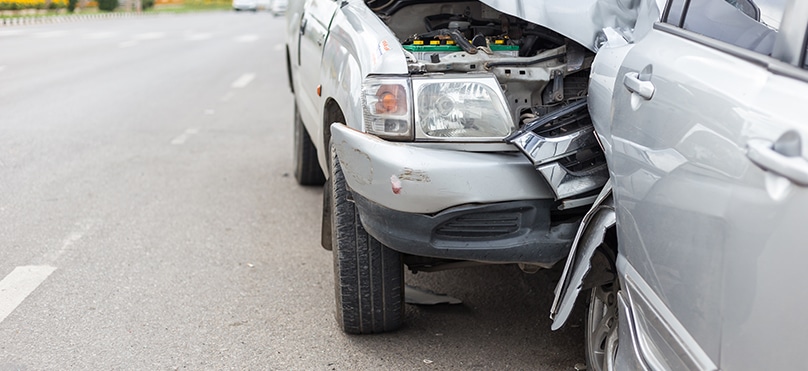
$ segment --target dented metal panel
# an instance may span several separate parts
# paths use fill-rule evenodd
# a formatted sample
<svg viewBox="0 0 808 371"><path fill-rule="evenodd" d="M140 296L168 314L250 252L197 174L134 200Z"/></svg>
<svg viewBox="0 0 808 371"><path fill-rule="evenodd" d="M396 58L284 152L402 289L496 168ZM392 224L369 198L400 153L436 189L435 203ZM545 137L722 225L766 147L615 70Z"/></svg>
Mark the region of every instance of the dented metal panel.
<svg viewBox="0 0 808 371"><path fill-rule="evenodd" d="M638 14L646 1L640 0L546 0L542 1L520 0L482 0L482 2L500 11L546 27L562 34L572 39L591 50L596 50L602 38L599 36L604 28L610 28L626 30L634 30L637 24Z"/></svg>
<svg viewBox="0 0 808 371"><path fill-rule="evenodd" d="M582 220L568 256L564 270L555 290L555 296L550 315L553 320L552 330L557 330L565 323L571 312L578 296L583 287L584 280L591 269L591 259L597 249L603 242L606 229L616 224L616 217L613 199L611 195L611 187L608 182L601 191L596 202Z"/></svg>
<svg viewBox="0 0 808 371"><path fill-rule="evenodd" d="M332 144L338 155L349 186L357 193L385 207L399 211L424 214L433 213L459 205L475 203L491 203L522 200L553 199L554 194L536 173L533 164L519 153L478 153L444 149L427 148L407 143L388 142L371 135L362 133L339 124L331 125Z"/></svg>
<svg viewBox="0 0 808 371"><path fill-rule="evenodd" d="M608 169L596 138L594 128L586 110L587 102L585 98L543 116L527 125L519 131L505 139L517 146L531 161L535 165L538 172L545 178L558 200L580 195L596 190L603 186L609 178Z"/></svg>

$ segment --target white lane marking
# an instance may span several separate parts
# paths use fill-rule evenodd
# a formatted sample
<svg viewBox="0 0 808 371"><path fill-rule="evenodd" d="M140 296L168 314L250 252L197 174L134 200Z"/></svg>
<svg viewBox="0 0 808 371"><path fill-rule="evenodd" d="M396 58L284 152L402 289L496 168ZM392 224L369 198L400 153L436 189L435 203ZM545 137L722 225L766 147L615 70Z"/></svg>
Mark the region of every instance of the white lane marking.
<svg viewBox="0 0 808 371"><path fill-rule="evenodd" d="M89 39L94 40L112 38L118 35L118 33L116 32L105 31L103 32L97 32L85 34L83 37L85 39Z"/></svg>
<svg viewBox="0 0 808 371"><path fill-rule="evenodd" d="M0 72L3 72L5 70L6 66L0 66Z"/></svg>
<svg viewBox="0 0 808 371"><path fill-rule="evenodd" d="M94 222L90 221L85 221L79 224L79 229L75 230L64 238L60 247L55 251L49 252L44 255L45 263L53 264L79 240L92 228Z"/></svg>
<svg viewBox="0 0 808 371"><path fill-rule="evenodd" d="M231 91L230 91L226 93L221 99L222 102L226 102L233 98L235 95L235 93ZM1 72L3 70L1 69L0 69Z"/></svg>
<svg viewBox="0 0 808 371"><path fill-rule="evenodd" d="M119 48L125 48L134 46L138 45L142 41L155 40L164 38L167 35L163 32L151 32L145 33L137 34L133 36L132 40L130 40L119 43Z"/></svg>
<svg viewBox="0 0 808 371"><path fill-rule="evenodd" d="M138 40L128 40L130 41L126 41L119 43L119 47L122 48L126 48L134 46L140 43L139 42Z"/></svg>
<svg viewBox="0 0 808 371"><path fill-rule="evenodd" d="M21 30L2 30L4 31L0 31L0 36L9 36L22 34L24 32Z"/></svg>
<svg viewBox="0 0 808 371"><path fill-rule="evenodd" d="M54 272L57 268L47 265L42 265L38 266L21 266L16 268L0 282L0 322L4 321L39 285L47 279L50 274Z"/></svg>
<svg viewBox="0 0 808 371"><path fill-rule="evenodd" d="M232 83L231 86L233 88L243 88L247 86L249 84L255 79L256 75L255 73L245 73Z"/></svg>
<svg viewBox="0 0 808 371"><path fill-rule="evenodd" d="M234 40L237 42L245 43L250 42L254 42L258 40L259 36L255 34L246 34L236 37Z"/></svg>
<svg viewBox="0 0 808 371"><path fill-rule="evenodd" d="M285 44L276 44L273 49L275 50L273 51L281 51L285 48Z"/></svg>
<svg viewBox="0 0 808 371"><path fill-rule="evenodd" d="M193 34L190 34L186 35L186 40L193 41L197 41L206 40L212 38L213 35L210 33L197 33Z"/></svg>
<svg viewBox="0 0 808 371"><path fill-rule="evenodd" d="M133 37L136 40L152 40L164 38L166 34L163 32L150 32L148 33L144 33L138 34Z"/></svg>
<svg viewBox="0 0 808 371"><path fill-rule="evenodd" d="M199 132L197 128L190 128L175 138L171 141L171 144L175 145L179 145L183 144L188 140L190 136L198 133Z"/></svg>
<svg viewBox="0 0 808 371"><path fill-rule="evenodd" d="M32 36L39 38L52 38L64 36L67 32L63 30L58 30L56 31L51 31L35 33Z"/></svg>

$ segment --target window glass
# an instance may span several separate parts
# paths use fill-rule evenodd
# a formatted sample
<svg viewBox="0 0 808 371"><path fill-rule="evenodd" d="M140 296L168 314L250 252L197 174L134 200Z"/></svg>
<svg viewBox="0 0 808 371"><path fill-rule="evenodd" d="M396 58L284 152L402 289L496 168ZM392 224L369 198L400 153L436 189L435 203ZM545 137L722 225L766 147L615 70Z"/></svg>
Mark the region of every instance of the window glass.
<svg viewBox="0 0 808 371"><path fill-rule="evenodd" d="M688 30L756 52L767 55L771 53L782 18L784 9L788 0L688 0L686 6L686 13L681 27ZM672 8L669 15L669 20L674 10ZM679 1L673 0L672 5Z"/></svg>
<svg viewBox="0 0 808 371"><path fill-rule="evenodd" d="M685 0L671 0L669 4L667 16L665 22L681 27L681 20L685 3Z"/></svg>

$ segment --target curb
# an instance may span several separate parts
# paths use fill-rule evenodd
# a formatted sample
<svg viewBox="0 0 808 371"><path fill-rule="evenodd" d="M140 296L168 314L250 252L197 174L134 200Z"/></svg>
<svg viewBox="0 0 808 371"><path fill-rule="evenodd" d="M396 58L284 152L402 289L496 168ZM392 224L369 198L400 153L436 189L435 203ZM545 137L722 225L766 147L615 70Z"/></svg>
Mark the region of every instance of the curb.
<svg viewBox="0 0 808 371"><path fill-rule="evenodd" d="M23 25L46 24L51 24L73 22L92 20L116 19L121 18L132 18L147 15L158 15L156 14L148 14L133 12L116 12L112 13L82 14L53 16L31 17L24 17L4 18L0 19L0 27L19 26Z"/></svg>

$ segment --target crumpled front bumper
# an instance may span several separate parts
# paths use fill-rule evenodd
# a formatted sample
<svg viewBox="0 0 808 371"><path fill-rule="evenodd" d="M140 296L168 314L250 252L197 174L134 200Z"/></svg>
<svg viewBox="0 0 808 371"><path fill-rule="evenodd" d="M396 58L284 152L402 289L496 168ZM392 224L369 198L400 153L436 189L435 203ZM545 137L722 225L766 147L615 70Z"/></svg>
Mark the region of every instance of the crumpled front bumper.
<svg viewBox="0 0 808 371"><path fill-rule="evenodd" d="M554 194L536 173L535 167L521 153L473 152L422 147L409 143L391 142L336 124L331 127L332 145L338 156L348 184L353 191L372 201L390 209L403 212L425 214L436 213L451 207L468 204L483 204L521 200L544 199L554 200Z"/></svg>
<svg viewBox="0 0 808 371"><path fill-rule="evenodd" d="M573 218L560 222L552 220L550 210L557 206L554 193L536 172L534 165L518 152L470 152L450 149L428 148L416 144L391 142L336 124L331 126L332 142L364 227L375 238L391 248L406 254L439 258L504 263L530 263L548 267L565 257L580 221Z"/></svg>

